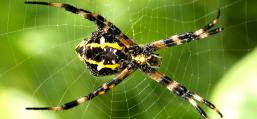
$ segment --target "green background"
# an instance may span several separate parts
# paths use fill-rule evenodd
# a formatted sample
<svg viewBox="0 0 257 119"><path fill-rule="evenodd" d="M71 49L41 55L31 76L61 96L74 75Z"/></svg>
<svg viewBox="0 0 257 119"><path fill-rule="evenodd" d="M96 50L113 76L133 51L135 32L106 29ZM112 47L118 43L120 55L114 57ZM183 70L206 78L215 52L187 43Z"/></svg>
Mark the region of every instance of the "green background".
<svg viewBox="0 0 257 119"><path fill-rule="evenodd" d="M58 112L44 111L27 111L24 107L33 106L56 106L72 100L89 93L104 82L109 80L114 76L100 77L91 76L83 64L75 54L74 48L83 38L87 38L96 28L94 24L62 9L44 6L30 5L23 4L24 0L1 0L0 15L0 46L1 50L0 63L0 114L2 119L81 119L88 118L92 119L107 118L146 118L197 119L201 118L190 104L175 96L138 70L118 86L106 94L98 97L87 103L70 110ZM221 18L218 26L222 26L226 29L221 33L203 40L158 51L162 58L162 64L159 70L215 104L223 113L225 119L253 119L257 117L257 94L256 90L257 78L256 52L257 38L256 31L257 25L256 0L75 0L71 1L65 0L48 0L52 2L65 2L101 14L117 26L126 34L140 44L146 43L171 36L175 34L195 30L203 26L216 16L218 7L221 9ZM202 105L212 119L219 119L218 115L211 110Z"/></svg>

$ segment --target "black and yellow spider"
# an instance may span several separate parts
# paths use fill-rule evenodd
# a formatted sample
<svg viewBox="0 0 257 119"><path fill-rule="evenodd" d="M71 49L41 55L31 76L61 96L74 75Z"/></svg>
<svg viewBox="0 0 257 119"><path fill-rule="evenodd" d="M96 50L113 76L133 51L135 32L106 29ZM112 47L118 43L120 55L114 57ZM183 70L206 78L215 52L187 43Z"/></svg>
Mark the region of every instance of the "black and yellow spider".
<svg viewBox="0 0 257 119"><path fill-rule="evenodd" d="M99 15L83 9L79 9L75 7L68 4L60 3L55 3L41 2L32 1L24 3L28 4L36 4L52 6L59 7L63 8L68 11L79 15L86 19L94 22L97 26L97 31L93 32L91 37L82 41L75 49L81 60L86 64L92 75L97 76L102 76L114 74L118 73L117 76L110 81L97 88L94 92L88 94L73 101L66 103L62 106L50 107L30 107L25 109L30 110L66 110L74 107L90 100L97 96L105 93L120 83L133 72L138 69L145 73L152 79L156 81L167 88L167 89L186 100L200 113L203 118L207 119L207 116L204 110L198 105L196 101L204 104L218 113L222 118L222 115L218 109L214 105L208 101L204 99L195 93L189 90L174 80L163 74L157 71L156 68L159 67L159 58L158 54L153 53L159 49L183 44L195 40L199 40L220 32L224 28L220 28L210 29L218 22L220 14L220 10L219 9L217 17L208 24L202 28L193 32L188 32L172 36L168 38L161 40L155 41L151 43L144 45L140 45L136 44L133 40L129 38L124 34L114 25L103 17Z"/></svg>

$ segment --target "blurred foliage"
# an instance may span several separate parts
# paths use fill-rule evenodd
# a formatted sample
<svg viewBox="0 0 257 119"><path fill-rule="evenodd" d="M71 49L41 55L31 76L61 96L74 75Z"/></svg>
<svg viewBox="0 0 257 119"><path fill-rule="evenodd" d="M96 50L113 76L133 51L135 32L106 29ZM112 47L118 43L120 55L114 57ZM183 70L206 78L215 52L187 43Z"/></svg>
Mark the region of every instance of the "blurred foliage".
<svg viewBox="0 0 257 119"><path fill-rule="evenodd" d="M214 101L217 102L217 105L220 105L220 109L227 115L223 118L225 119L252 119L257 116L256 112L257 108L257 102L256 104L257 96L257 86L256 88L257 80L257 73L256 75L257 67L257 49L254 50L254 51L250 53L233 67L221 80L217 86L215 92L213 93ZM221 98L214 98L216 97L223 97ZM212 117L214 117L213 114Z"/></svg>
<svg viewBox="0 0 257 119"><path fill-rule="evenodd" d="M200 118L197 112L188 103L173 95L167 90L146 77L142 72L137 71L116 88L105 95L100 96L85 104L71 110L63 112L27 112L25 116L19 116L24 110L25 106L42 106L59 105L66 102L89 93L104 82L108 81L113 76L103 77L95 77L91 76L74 52L74 48L82 39L90 36L90 32L95 30L94 24L77 16L67 12L62 9L33 5L25 5L22 0L2 0L0 9L1 11L0 18L0 46L1 50L0 81L1 103L0 115L4 113L6 118L34 118L35 114L39 118L58 118L62 119L79 118L172 118ZM219 25L223 26L226 30L221 33L204 40L157 51L163 57L160 71L175 79L190 89L196 92L203 97L209 99L216 85L222 85L223 80L229 80L226 78L222 78L232 66L249 53L257 46L257 36L255 30L257 26L257 21L256 8L257 1L253 0L218 0L214 1L200 0L106 0L46 0L52 2L65 2L95 12L99 13L104 16L118 27L131 38L135 39L136 42L142 44L171 36L178 33L195 30L204 25L217 15L217 8L221 8L221 19ZM211 101L215 104L215 100L224 98L215 94ZM222 91L230 87L217 86L216 91ZM217 106L224 108L222 103L217 103ZM239 85L225 85L234 88ZM234 79L233 81L241 81L244 79ZM245 70L254 70L256 69L245 68ZM251 103L243 103L248 105L254 103L252 100ZM244 89L239 93L244 93ZM11 117L10 114L17 115ZM243 113L251 113L244 111ZM217 114L214 118L218 118Z"/></svg>

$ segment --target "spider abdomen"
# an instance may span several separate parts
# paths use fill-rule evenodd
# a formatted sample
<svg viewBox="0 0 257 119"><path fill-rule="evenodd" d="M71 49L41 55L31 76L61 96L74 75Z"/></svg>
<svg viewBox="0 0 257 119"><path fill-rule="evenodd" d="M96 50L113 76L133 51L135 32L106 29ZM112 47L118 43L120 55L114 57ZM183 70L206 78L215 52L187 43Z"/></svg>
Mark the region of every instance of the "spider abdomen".
<svg viewBox="0 0 257 119"><path fill-rule="evenodd" d="M96 32L94 33L93 33L91 38L87 41L83 41L77 46L76 51L80 57L82 61L84 61L91 73L92 74L96 76L102 76L114 74L119 72L123 69L124 69L128 61L128 56L126 55L125 46L121 45L115 38L109 35L109 36L105 34L100 34L103 32Z"/></svg>

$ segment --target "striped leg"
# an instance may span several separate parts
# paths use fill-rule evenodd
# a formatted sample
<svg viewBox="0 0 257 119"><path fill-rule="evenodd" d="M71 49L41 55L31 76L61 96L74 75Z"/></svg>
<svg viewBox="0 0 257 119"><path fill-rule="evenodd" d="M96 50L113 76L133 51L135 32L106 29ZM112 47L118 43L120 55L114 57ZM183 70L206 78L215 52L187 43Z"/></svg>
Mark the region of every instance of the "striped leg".
<svg viewBox="0 0 257 119"><path fill-rule="evenodd" d="M33 4L46 5L50 6L59 7L63 8L68 11L79 15L86 19L87 19L94 22L98 27L100 29L104 30L106 32L110 32L118 39L128 48L134 45L135 45L134 41L130 39L124 34L114 25L110 22L106 20L103 16L99 15L100 14L93 13L87 10L77 8L71 5L63 3L54 3L42 2L32 1L28 1L24 3L27 4Z"/></svg>
<svg viewBox="0 0 257 119"><path fill-rule="evenodd" d="M100 15L93 13L90 12L90 11L82 9L79 9L71 5L62 3L50 3L46 2L30 1L26 1L25 4L33 4L46 5L50 6L59 7L63 8L68 11L79 15L85 18L86 19L87 19L94 22L99 28L103 28L106 25L110 24L105 18Z"/></svg>
<svg viewBox="0 0 257 119"><path fill-rule="evenodd" d="M97 96L105 93L109 90L113 88L113 87L117 85L130 74L135 70L134 65L134 63L132 63L126 68L118 75L112 80L108 82L103 84L103 85L99 87L92 93L90 93L86 96L81 97L73 101L66 103L65 104L61 106L51 107L29 107L25 109L29 110L55 110L57 111L62 110L66 110L74 107L79 105L92 99Z"/></svg>
<svg viewBox="0 0 257 119"><path fill-rule="evenodd" d="M198 95L187 89L183 86L177 82L173 80L159 72L153 69L150 70L147 70L150 72L147 72L150 78L158 82L167 88L167 89L186 100L197 110L204 119L207 119L207 116L204 110L198 105L196 101L197 101L203 104L217 112L222 118L223 116L219 110L211 103L208 101L204 99Z"/></svg>
<svg viewBox="0 0 257 119"><path fill-rule="evenodd" d="M211 35L221 32L223 30L222 26L221 28L217 28L210 30L212 27L218 23L220 15L220 11L219 9L217 17L214 19L212 21L202 28L199 29L194 32L188 32L172 36L172 37L165 39L157 41L155 41L150 44L149 43L149 47L153 48L157 50L158 49L172 46L179 45L195 40L203 39Z"/></svg>

